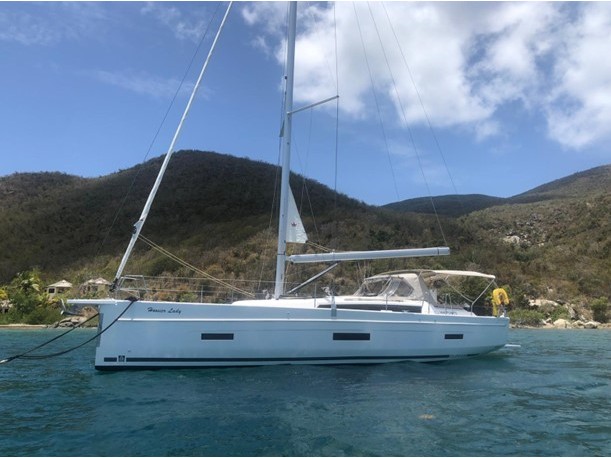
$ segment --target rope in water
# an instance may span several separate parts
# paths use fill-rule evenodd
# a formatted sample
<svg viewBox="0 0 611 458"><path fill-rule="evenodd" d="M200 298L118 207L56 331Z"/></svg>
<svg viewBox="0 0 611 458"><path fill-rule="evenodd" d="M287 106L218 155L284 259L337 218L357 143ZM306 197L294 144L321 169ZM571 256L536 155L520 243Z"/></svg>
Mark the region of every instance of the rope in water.
<svg viewBox="0 0 611 458"><path fill-rule="evenodd" d="M75 350L89 343L104 333L122 317L137 299L130 299L130 302L124 310L106 327L91 338L76 346L59 352L41 355L31 355L29 354L57 340L85 324L100 314L97 313L86 320L65 332L23 353L11 356L7 358L0 360L0 364L4 364L17 359L45 359L63 355Z"/></svg>

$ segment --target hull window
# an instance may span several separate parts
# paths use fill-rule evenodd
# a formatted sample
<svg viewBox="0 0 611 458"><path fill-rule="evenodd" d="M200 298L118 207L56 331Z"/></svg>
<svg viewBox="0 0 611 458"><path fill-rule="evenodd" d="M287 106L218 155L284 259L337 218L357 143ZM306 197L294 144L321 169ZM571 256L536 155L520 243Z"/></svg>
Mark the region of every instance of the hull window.
<svg viewBox="0 0 611 458"><path fill-rule="evenodd" d="M370 333L343 333L339 332L337 333L333 333L333 340L348 341L370 341Z"/></svg>
<svg viewBox="0 0 611 458"><path fill-rule="evenodd" d="M233 340L234 338L234 334L232 333L202 333L201 336L201 340Z"/></svg>
<svg viewBox="0 0 611 458"><path fill-rule="evenodd" d="M445 334L445 339L448 340L462 340L463 338L463 334Z"/></svg>

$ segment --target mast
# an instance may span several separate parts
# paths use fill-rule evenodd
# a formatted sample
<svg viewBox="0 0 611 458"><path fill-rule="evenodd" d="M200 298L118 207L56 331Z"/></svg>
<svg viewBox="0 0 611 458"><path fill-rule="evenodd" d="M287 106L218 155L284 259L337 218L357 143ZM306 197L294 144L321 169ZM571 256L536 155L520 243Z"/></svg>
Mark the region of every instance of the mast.
<svg viewBox="0 0 611 458"><path fill-rule="evenodd" d="M145 222L168 165L170 159L174 151L174 148L182 129L183 124L190 110L191 106L204 75L221 32L223 28L232 5L230 1L206 59L203 65L198 78L174 135L163 162L155 182L148 197L140 217L134 225L131 239L125 252L115 276L111 290L116 289L117 285Z"/></svg>
<svg viewBox="0 0 611 458"><path fill-rule="evenodd" d="M287 244L286 240L287 234L288 217L290 164L291 133L292 123L295 49L296 33L296 20L297 4L294 0L289 3L289 25L287 41L287 61L286 90L284 111L284 126L283 130L281 187L277 258L274 299L278 299L284 292L286 249Z"/></svg>

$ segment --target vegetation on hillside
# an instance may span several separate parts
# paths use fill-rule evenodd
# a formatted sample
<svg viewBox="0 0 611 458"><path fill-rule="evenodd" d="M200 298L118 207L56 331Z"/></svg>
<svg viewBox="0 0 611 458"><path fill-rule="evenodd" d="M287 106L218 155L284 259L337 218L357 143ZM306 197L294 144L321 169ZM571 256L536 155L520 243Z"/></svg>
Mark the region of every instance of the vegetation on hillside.
<svg viewBox="0 0 611 458"><path fill-rule="evenodd" d="M489 196L461 196L460 212L451 203L457 196L446 196L436 205L441 223L421 206L422 198L411 209L421 213L400 211L401 206L372 207L334 192L319 183L293 174L292 187L311 241L335 250L360 250L449 245L453 256L360 263L345 263L325 277L337 292L352 292L364 275L379 271L410 268L440 268L478 270L497 274L499 284L509 285L514 307L526 307L529 298L544 297L558 301L588 303L599 299L606 304L611 296L611 195L611 166L604 166L557 181L501 202ZM43 286L65 277L76 284L101 276L111 280L163 159L156 158L139 166L99 178L87 179L56 173L16 174L0 179L0 285L16 294L13 282L18 272L38 272L37 284ZM143 235L203 271L257 291L270 288L261 281L272 279L275 266L276 196L277 168L265 163L213 153L186 151L175 154L143 231ZM139 241L125 273L170 277L199 277L192 272ZM289 266L287 277L296 283L317 271L318 267ZM210 285L202 280L194 290L176 290L179 296L202 294ZM295 252L315 251L312 247L291 246Z"/></svg>
<svg viewBox="0 0 611 458"><path fill-rule="evenodd" d="M8 285L0 290L0 301L10 301L11 307L8 313L0 314L0 324L11 323L42 324L58 321L61 315L57 306L48 296L44 291L39 273L35 271L26 271L18 273Z"/></svg>

